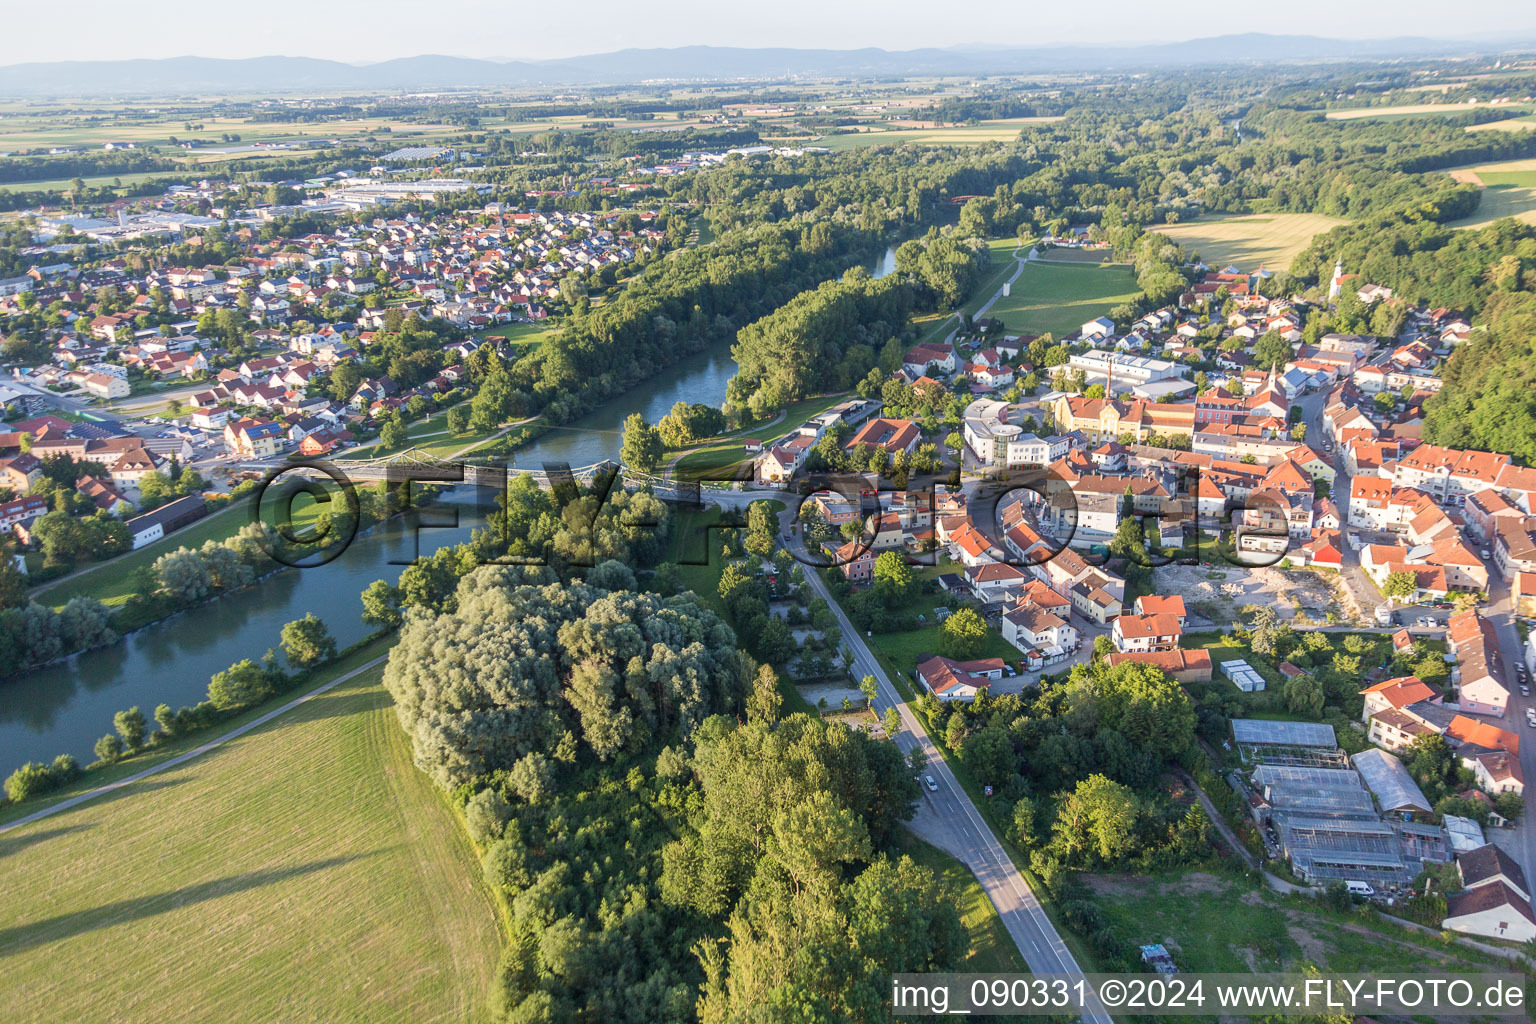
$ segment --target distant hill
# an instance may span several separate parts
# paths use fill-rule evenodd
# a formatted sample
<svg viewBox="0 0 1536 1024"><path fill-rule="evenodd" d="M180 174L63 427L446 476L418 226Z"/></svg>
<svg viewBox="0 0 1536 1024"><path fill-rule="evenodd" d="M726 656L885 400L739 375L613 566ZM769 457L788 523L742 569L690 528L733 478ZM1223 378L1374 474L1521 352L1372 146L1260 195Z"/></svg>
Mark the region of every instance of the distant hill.
<svg viewBox="0 0 1536 1024"><path fill-rule="evenodd" d="M0 96L162 95L207 92L288 92L334 90L382 91L404 89L617 83L654 79L730 81L801 77L1007 74L1094 68L1157 68L1463 54L1509 50L1511 41L1495 43L1413 38L1344 40L1315 37L1248 34L1143 46L1064 46L1036 49L982 47L893 51L871 48L848 50L692 46L669 49L633 49L550 61L495 61L428 54L363 65L313 58L272 56L244 59L189 57L148 60L46 62L0 66Z"/></svg>

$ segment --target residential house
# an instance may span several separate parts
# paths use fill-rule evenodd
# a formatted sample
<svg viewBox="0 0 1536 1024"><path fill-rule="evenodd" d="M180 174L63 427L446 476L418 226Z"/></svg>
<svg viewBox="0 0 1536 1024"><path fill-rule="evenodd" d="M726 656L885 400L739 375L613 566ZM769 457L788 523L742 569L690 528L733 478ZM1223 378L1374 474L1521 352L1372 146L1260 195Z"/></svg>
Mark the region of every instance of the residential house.
<svg viewBox="0 0 1536 1024"><path fill-rule="evenodd" d="M931 656L917 664L916 673L917 681L942 701L958 700L972 701L980 691L1003 676L1004 662L998 658L964 661L959 661L937 656Z"/></svg>

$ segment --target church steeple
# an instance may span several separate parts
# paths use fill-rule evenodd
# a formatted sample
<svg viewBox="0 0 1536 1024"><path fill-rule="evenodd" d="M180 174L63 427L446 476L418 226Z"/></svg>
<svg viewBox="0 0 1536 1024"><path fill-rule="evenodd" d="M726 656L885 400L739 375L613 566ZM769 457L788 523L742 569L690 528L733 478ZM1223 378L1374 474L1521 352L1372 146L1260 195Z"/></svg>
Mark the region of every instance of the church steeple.
<svg viewBox="0 0 1536 1024"><path fill-rule="evenodd" d="M1328 296L1329 301L1333 301L1337 299L1342 289L1343 269L1342 264L1342 257L1340 256L1336 259L1336 263L1333 276L1331 280Z"/></svg>

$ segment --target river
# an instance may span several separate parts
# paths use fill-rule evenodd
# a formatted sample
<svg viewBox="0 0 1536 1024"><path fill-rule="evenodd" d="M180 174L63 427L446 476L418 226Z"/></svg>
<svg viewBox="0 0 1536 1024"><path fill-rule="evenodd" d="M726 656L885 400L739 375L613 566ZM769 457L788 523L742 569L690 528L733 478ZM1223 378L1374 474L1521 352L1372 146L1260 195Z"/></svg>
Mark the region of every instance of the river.
<svg viewBox="0 0 1536 1024"><path fill-rule="evenodd" d="M622 439L623 422L636 411L654 425L679 401L719 406L725 398L727 383L737 370L727 342L717 343L696 357L683 360L581 418L546 431L532 443L514 452L515 467L538 470L546 462L565 462L574 467L587 466L606 459L618 460ZM874 277L880 278L896 270L895 247L888 247L882 256L866 265Z"/></svg>
<svg viewBox="0 0 1536 1024"><path fill-rule="evenodd" d="M467 539L474 524L471 498L461 505L460 528L412 528L403 520L393 520L359 536L342 556L322 567L280 571L253 585L141 629L117 644L90 651L0 684L0 775L27 760L47 761L66 751L89 763L94 742L112 729L113 713L138 704L148 718L160 702L178 707L204 700L210 676L243 657L258 658L270 647L278 646L281 627L311 610L323 618L341 648L365 637L370 628L361 621L361 591L376 578L396 579L403 566L418 550L427 555L442 545Z"/></svg>
<svg viewBox="0 0 1536 1024"><path fill-rule="evenodd" d="M137 704L148 717L160 702L176 707L203 700L210 676L243 657L258 658L267 648L278 646L281 626L311 610L322 616L341 647L364 637L369 629L361 621L360 591L376 578L396 579L402 566L388 563L408 560L414 547L410 529L392 521L357 539L343 556L323 567L280 572L250 587L142 629L121 642L30 673L0 685L0 775L26 760L47 760L68 751L88 763L94 741L112 729L112 714ZM515 453L515 467L535 470L545 462L563 461L575 468L618 457L624 420L636 411L655 424L678 400L720 405L737 367L724 340L695 357L684 360L574 422L549 431ZM468 537L472 507L464 504L460 529L421 529L419 540L422 555ZM895 248L866 266L879 278L895 270Z"/></svg>

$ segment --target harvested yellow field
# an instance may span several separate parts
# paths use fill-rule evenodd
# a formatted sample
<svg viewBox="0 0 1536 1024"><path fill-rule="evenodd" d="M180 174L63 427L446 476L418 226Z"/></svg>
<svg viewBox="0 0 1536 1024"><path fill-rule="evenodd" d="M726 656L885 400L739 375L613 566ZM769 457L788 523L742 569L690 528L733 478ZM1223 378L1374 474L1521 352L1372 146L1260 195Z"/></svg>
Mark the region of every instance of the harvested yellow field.
<svg viewBox="0 0 1536 1024"><path fill-rule="evenodd" d="M1346 222L1342 219L1319 214L1260 214L1236 217L1201 219L1153 228L1189 249L1198 251L1203 261L1213 266L1235 265L1242 269L1252 271L1261 267L1272 270L1287 270L1294 259L1315 236Z"/></svg>
<svg viewBox="0 0 1536 1024"><path fill-rule="evenodd" d="M1488 131L1495 131L1516 132L1536 129L1536 120L1527 115L1498 121L1469 126L1465 130L1469 132Z"/></svg>
<svg viewBox="0 0 1536 1024"><path fill-rule="evenodd" d="M1362 108L1328 111L1324 117L1333 120L1347 120L1363 118L1402 115L1456 113L1493 105L1487 102L1479 102L1450 104L1446 103L1434 103Z"/></svg>

